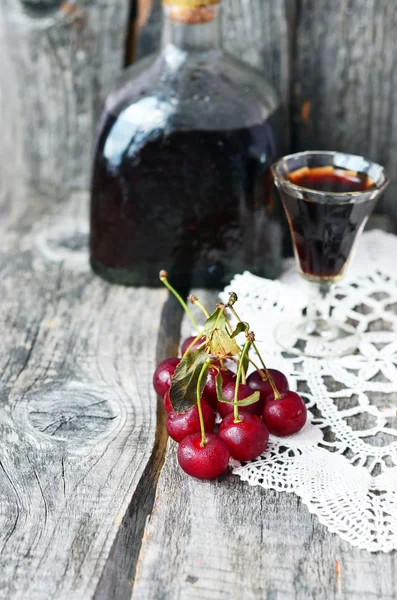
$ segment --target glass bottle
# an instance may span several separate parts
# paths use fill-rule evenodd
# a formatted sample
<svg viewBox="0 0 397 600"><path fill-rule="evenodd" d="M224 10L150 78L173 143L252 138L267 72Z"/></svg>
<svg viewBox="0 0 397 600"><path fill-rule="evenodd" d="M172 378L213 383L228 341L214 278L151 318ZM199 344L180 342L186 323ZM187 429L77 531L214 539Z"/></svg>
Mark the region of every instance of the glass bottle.
<svg viewBox="0 0 397 600"><path fill-rule="evenodd" d="M282 233L280 204L273 193L270 165L276 157L275 139L280 133L280 110L276 95L261 74L222 51L220 36L220 0L164 0L164 24L160 51L127 70L120 88L109 97L98 129L92 178L90 228L90 259L93 270L109 281L129 285L157 285L159 270L166 269L173 284L217 288L226 285L235 274L248 270L258 275L272 278L278 276L281 260Z"/></svg>

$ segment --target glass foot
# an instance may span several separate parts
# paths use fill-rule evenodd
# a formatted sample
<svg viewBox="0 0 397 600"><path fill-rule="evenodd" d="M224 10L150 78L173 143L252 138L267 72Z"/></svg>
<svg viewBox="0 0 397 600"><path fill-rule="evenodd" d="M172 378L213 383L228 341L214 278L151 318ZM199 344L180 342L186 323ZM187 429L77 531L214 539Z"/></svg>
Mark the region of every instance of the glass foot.
<svg viewBox="0 0 397 600"><path fill-rule="evenodd" d="M354 328L346 324L330 320L325 321L320 319L313 321L308 319L298 323L291 321L282 322L277 328L275 332L276 340L288 353L299 356L306 356L318 358L332 358L350 354L358 348L360 337Z"/></svg>

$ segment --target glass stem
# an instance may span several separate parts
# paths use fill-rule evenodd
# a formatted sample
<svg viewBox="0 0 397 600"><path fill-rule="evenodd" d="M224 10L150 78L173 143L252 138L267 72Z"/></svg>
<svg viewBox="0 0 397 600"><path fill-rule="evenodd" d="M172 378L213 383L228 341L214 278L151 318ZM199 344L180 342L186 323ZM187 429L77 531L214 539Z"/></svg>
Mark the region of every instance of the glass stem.
<svg viewBox="0 0 397 600"><path fill-rule="evenodd" d="M312 291L307 310L307 317L308 321L306 329L307 333L313 335L326 336L331 327L330 320L332 293L332 285L327 283L320 283L322 284L312 283Z"/></svg>

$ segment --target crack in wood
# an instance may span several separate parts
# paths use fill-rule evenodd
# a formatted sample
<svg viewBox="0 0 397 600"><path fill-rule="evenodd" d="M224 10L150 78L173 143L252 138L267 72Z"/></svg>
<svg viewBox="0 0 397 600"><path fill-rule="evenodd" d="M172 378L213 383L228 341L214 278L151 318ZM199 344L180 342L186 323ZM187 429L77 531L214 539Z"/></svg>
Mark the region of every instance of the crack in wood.
<svg viewBox="0 0 397 600"><path fill-rule="evenodd" d="M17 490L12 480L8 474L1 460L0 461L0 467L3 471L13 490L17 501L15 505L16 509L16 516L13 524L11 530L5 539L1 544L0 556L5 550L8 543L15 531L19 520L20 514L20 509L21 503L19 495Z"/></svg>
<svg viewBox="0 0 397 600"><path fill-rule="evenodd" d="M62 456L61 459L61 473L63 488L63 494L66 498L66 484L65 471L65 467L64 456Z"/></svg>
<svg viewBox="0 0 397 600"><path fill-rule="evenodd" d="M48 508L46 500L43 491L40 481L37 471L33 468L33 472L35 476L38 486L40 490L40 493L42 497L44 506L44 527L45 527L47 523L48 513Z"/></svg>

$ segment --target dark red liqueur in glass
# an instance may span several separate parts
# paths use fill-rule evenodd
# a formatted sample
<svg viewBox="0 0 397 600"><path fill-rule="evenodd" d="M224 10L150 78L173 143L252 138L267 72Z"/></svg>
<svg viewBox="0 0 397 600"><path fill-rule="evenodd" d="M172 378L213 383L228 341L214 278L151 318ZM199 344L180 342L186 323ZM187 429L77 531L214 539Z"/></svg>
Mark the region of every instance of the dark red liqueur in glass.
<svg viewBox="0 0 397 600"><path fill-rule="evenodd" d="M275 203L269 166L274 159L274 149L272 129L268 121L249 128L215 131L197 130L175 131L167 134L162 129L129 136L126 126L118 127L118 119L110 114L104 119L97 144L92 183L90 252L93 269L110 281L132 285L158 285L158 272L164 267L175 285L186 283L206 287L223 287L234 275L247 269L256 274L268 277L277 277L280 268L281 250L280 207Z"/></svg>
<svg viewBox="0 0 397 600"><path fill-rule="evenodd" d="M365 199L352 202L344 193L363 192L372 187L373 183L367 175L330 166L311 168L305 167L289 173L288 178L292 183L302 188L303 198L292 197L284 190L283 200L291 227L295 249L303 275L310 279L336 280L342 274L358 233L363 228L377 201L377 197L371 200ZM305 196L305 189L324 192L326 194L318 201Z"/></svg>

